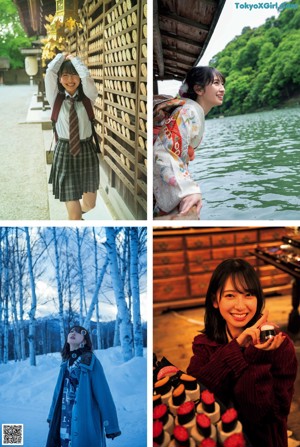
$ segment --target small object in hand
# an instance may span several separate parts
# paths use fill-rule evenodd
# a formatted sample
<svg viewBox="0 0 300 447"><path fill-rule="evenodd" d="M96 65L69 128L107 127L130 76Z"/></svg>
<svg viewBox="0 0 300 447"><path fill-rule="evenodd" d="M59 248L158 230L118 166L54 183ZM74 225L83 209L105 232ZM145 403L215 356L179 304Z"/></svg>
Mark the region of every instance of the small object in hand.
<svg viewBox="0 0 300 447"><path fill-rule="evenodd" d="M269 323L264 323L260 328L260 342L263 343L270 339L275 337L276 333L274 325L273 325Z"/></svg>

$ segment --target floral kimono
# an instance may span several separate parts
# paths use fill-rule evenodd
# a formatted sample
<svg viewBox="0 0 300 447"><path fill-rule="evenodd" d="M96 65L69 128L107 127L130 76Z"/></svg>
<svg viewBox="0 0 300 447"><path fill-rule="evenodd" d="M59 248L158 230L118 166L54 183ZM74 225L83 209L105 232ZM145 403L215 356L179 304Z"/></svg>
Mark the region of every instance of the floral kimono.
<svg viewBox="0 0 300 447"><path fill-rule="evenodd" d="M155 202L154 216L157 216L169 213L178 207L182 199L188 195L200 193L199 185L193 181L188 170L188 165L195 157L194 151L199 148L204 132L204 112L201 106L196 102L188 98L180 99L167 99L163 100L163 97L159 97L159 103L154 110L154 151L153 174L153 187L156 204Z"/></svg>

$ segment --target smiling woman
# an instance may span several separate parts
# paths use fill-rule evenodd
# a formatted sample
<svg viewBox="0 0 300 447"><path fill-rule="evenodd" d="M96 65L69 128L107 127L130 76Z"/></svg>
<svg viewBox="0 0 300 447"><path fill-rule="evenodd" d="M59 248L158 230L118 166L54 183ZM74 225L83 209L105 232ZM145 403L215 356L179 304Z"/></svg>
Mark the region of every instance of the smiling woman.
<svg viewBox="0 0 300 447"><path fill-rule="evenodd" d="M98 95L96 87L86 67L79 58L67 53L57 55L48 67L45 79L46 95L53 111L57 108L57 100L61 99L61 106L58 113L55 128L58 139L55 147L53 163L51 170L49 181L52 185L54 197L65 203L70 220L82 220L82 214L94 208L96 203L96 196L99 185L99 164L96 147L92 139L92 127L86 104L92 106Z"/></svg>
<svg viewBox="0 0 300 447"><path fill-rule="evenodd" d="M260 340L260 328L267 321L268 311L261 313L264 305L263 292L257 275L253 267L244 259L227 259L217 266L211 278L206 297L205 329L202 334L195 337L193 344L193 354L187 372L195 377L219 397L225 405L233 405L238 411L244 430L253 446L280 447L287 447L287 417L289 413L293 394L293 388L297 370L297 363L294 346L287 334L279 333L266 340Z"/></svg>
<svg viewBox="0 0 300 447"><path fill-rule="evenodd" d="M179 91L179 98L174 99L157 97L154 113L154 164L153 168L154 174L153 184L155 200L154 216L158 219L177 218L199 219L202 200L199 186L193 181L188 170L189 162L195 158L195 151L199 148L204 132L204 118L211 108L222 104L225 91L224 85L225 80L222 74L213 68L209 67L193 67L188 73Z"/></svg>

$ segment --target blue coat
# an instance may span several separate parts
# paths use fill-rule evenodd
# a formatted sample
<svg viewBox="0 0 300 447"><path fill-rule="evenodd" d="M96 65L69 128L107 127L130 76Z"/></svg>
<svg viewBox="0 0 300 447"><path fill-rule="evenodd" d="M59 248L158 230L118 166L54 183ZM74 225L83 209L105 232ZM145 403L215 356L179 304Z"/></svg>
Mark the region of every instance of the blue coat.
<svg viewBox="0 0 300 447"><path fill-rule="evenodd" d="M71 431L71 441L72 447L106 447L104 428L107 434L116 433L120 431L118 424L117 414L110 390L106 380L102 366L93 353L89 352L82 353L81 361L79 365L81 372L74 405L72 410ZM48 418L50 426L46 447L60 447L60 427L61 405L64 376L67 366L67 360L61 364L61 368L55 389L53 399Z"/></svg>

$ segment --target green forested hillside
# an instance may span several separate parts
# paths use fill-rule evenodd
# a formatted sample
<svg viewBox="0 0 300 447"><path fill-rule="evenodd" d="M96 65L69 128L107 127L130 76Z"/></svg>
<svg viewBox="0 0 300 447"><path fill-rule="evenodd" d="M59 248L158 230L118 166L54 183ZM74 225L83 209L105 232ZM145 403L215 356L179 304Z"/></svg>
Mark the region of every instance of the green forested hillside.
<svg viewBox="0 0 300 447"><path fill-rule="evenodd" d="M284 9L276 20L274 17L268 19L263 26L252 29L248 27L244 28L241 35L232 40L223 51L217 54L212 60L210 64L222 72L226 77L226 92L223 107L214 109L213 115L226 114L241 114L265 108L271 108L279 105L286 100L300 93L300 0L293 0L287 5L293 5L292 9Z"/></svg>

